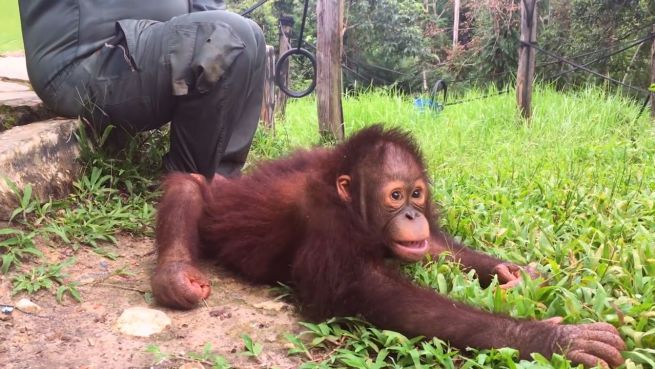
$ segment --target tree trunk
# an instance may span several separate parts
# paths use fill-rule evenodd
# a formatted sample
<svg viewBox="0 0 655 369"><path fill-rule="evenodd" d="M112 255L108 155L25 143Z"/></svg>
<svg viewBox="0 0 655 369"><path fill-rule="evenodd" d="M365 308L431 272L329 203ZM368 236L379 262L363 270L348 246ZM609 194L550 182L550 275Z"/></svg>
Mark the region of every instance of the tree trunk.
<svg viewBox="0 0 655 369"><path fill-rule="evenodd" d="M264 80L264 89L263 98L260 115L260 120L263 121L265 127L272 130L274 127L275 91L274 75L275 65L275 55L274 48L268 44L266 48L265 75Z"/></svg>
<svg viewBox="0 0 655 369"><path fill-rule="evenodd" d="M460 0L454 0L454 5L453 26L453 42L452 46L455 50L459 42L458 41L459 28L460 18Z"/></svg>

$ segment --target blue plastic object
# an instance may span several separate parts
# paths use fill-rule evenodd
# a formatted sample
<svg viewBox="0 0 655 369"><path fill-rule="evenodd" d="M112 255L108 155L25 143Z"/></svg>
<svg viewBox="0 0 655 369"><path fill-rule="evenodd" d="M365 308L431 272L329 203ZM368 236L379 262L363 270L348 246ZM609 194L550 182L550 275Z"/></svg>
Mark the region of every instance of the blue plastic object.
<svg viewBox="0 0 655 369"><path fill-rule="evenodd" d="M420 112L429 112L427 111L437 112L437 113L443 110L443 105L438 102L426 97L419 97L414 99L414 107Z"/></svg>

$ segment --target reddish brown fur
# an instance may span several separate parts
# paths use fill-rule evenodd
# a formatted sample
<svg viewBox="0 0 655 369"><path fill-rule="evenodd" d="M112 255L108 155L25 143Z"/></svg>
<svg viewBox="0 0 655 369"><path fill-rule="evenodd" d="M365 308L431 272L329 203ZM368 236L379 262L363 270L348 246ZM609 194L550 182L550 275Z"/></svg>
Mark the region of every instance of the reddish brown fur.
<svg viewBox="0 0 655 369"><path fill-rule="evenodd" d="M616 349L623 345L614 328L605 324L573 326L515 319L501 315L487 313L447 299L430 290L413 285L385 260L390 255L387 236L364 221L361 214L371 208L378 209L379 205L371 201L371 186L380 186L379 174L385 154L392 147L408 154L415 162L410 168L417 168L426 184L427 180L420 150L408 136L398 131L372 126L332 149L318 149L298 152L287 158L266 163L244 177L227 180L218 178L208 182L188 174L174 174L167 177L157 223L158 266L153 277L153 292L158 301L171 306L189 308L209 294L208 280L193 266L200 251L213 257L251 281L264 283L285 282L294 286L307 312L315 318L360 315L382 328L396 330L408 335L438 336L458 347L517 347L524 358L533 351L549 355L565 346L578 347L580 352L568 354L571 359L591 366L599 358L617 366L622 360ZM507 278L518 278L518 267L469 249L453 240L438 227L433 206L429 200L422 211L430 226L432 255L446 250L465 266L476 269L482 281L487 282L502 269L514 271ZM336 179L345 173L353 178L349 186L354 200L349 202L340 198L336 186Z"/></svg>

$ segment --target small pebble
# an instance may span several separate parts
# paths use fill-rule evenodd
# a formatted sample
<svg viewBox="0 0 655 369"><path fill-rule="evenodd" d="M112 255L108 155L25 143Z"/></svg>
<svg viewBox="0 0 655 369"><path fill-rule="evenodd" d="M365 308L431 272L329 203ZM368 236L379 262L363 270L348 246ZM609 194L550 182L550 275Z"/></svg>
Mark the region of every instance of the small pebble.
<svg viewBox="0 0 655 369"><path fill-rule="evenodd" d="M158 310L141 307L133 307L125 310L118 319L117 324L119 331L127 335L143 337L148 337L154 334L162 332L166 327L171 325L171 320L166 314Z"/></svg>
<svg viewBox="0 0 655 369"><path fill-rule="evenodd" d="M25 313L32 314L38 314L42 309L42 308L28 299L24 298L23 298L16 303L15 308Z"/></svg>
<svg viewBox="0 0 655 369"><path fill-rule="evenodd" d="M289 309L288 308L288 304L285 303L280 301L272 300L268 300L270 301L266 301L258 303L253 305L255 308L260 308L266 310L276 311L278 312Z"/></svg>

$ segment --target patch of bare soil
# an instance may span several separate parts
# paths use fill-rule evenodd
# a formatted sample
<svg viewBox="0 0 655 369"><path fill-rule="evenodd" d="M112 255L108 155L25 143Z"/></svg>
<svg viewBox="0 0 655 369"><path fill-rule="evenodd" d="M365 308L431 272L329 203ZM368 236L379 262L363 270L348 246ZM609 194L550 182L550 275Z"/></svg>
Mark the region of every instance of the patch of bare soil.
<svg viewBox="0 0 655 369"><path fill-rule="evenodd" d="M247 284L230 273L210 263L202 265L202 269L212 280L212 293L205 306L200 306L190 311L176 311L148 303L143 295L150 290L149 279L155 260L153 240L121 237L118 245L109 249L121 256L115 261L106 259L87 249L76 252L76 263L65 271L72 280L80 283L79 289L84 302L78 303L67 297L59 305L51 292L40 292L36 294L11 296L9 281L12 275L0 276L0 304L14 304L22 297L28 298L43 308L37 315L30 315L15 310L7 321L0 321L0 368L16 369L63 368L85 369L100 368L178 368L184 361L156 363L152 354L145 351L149 344L158 345L163 352L177 354L200 352L208 342L212 345L213 351L223 356L236 368L296 368L299 364L296 358L287 357L287 342L282 335L288 332L296 333L303 329L297 323L297 316L292 305L278 303L268 287ZM164 311L173 323L162 332L147 338L129 336L118 332L116 322L123 310L137 305ZM263 351L256 360L239 354L244 351L242 334L246 334L263 346ZM68 253L65 248L40 247L48 260L54 262L66 259ZM115 274L122 268L134 274Z"/></svg>

